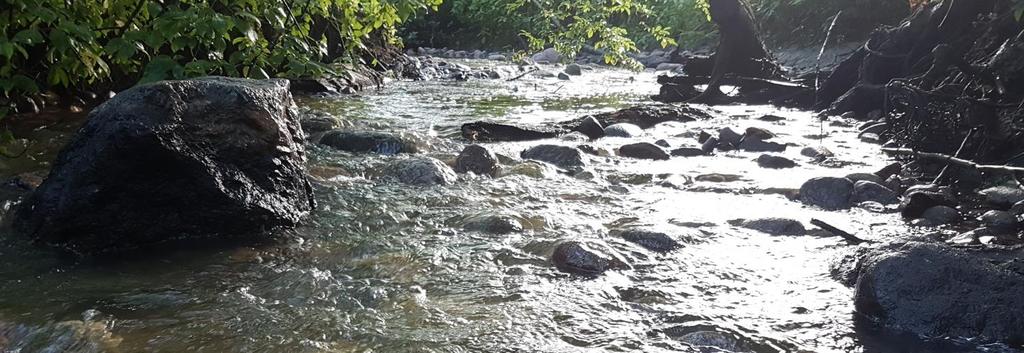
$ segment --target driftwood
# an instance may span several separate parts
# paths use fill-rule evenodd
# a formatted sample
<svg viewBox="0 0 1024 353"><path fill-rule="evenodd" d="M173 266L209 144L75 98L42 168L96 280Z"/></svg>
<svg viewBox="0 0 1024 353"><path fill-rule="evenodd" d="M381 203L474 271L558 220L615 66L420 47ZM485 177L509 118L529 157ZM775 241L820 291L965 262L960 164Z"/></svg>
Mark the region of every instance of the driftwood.
<svg viewBox="0 0 1024 353"><path fill-rule="evenodd" d="M872 241L865 240L831 225L823 221L816 219L812 219L810 223L821 228L826 231L842 238L848 243L852 245L858 245L864 243L869 243Z"/></svg>
<svg viewBox="0 0 1024 353"><path fill-rule="evenodd" d="M529 70L517 76L510 78L507 80L508 82L515 81L522 78L531 73L539 71L538 67L533 69Z"/></svg>
<svg viewBox="0 0 1024 353"><path fill-rule="evenodd" d="M881 148L884 152L897 154L910 155L917 158L930 160L942 163L946 163L988 172L1017 173L1024 173L1024 167L1019 167L1003 165L989 165L981 164L968 160L954 157L949 155L938 153L922 152L907 148Z"/></svg>

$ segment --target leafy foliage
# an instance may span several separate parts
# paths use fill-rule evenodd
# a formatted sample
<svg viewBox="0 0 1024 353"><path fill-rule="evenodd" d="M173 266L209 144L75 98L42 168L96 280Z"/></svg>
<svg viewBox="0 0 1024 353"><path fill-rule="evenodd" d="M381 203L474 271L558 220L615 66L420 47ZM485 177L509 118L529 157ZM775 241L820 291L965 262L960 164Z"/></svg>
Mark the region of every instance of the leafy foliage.
<svg viewBox="0 0 1024 353"><path fill-rule="evenodd" d="M100 0L75 1L57 0L1 0L7 2L0 9L0 101L19 95L31 95L44 90L64 91L102 83L132 83L215 74L233 76L262 78L274 76L316 76L330 72L330 61L339 58L353 58L371 34L393 39L395 26L416 12L439 5L441 0Z"/></svg>
<svg viewBox="0 0 1024 353"><path fill-rule="evenodd" d="M678 39L707 38L709 30L707 21L697 8L698 0L447 0L439 12L418 18L406 27L407 36L415 44L429 46L477 47L482 45L493 48L502 47L536 50L546 47L553 47L570 57L586 44L605 51L607 63L634 67L637 63L625 54L641 48L664 47L677 44Z"/></svg>

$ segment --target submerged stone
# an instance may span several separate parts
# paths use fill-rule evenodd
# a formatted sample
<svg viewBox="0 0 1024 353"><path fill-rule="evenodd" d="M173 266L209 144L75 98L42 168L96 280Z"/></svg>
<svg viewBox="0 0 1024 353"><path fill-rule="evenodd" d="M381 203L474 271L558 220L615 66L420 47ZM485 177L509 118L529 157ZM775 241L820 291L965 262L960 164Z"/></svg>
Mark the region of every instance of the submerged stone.
<svg viewBox="0 0 1024 353"><path fill-rule="evenodd" d="M333 148L338 150L357 153L375 153L388 155L392 155L400 153L414 153L415 149L405 141L394 135L386 133L376 132L363 132L341 131L336 130L328 132L321 138L319 143Z"/></svg>
<svg viewBox="0 0 1024 353"><path fill-rule="evenodd" d="M785 157L763 154L758 157L756 161L759 166L763 168L774 169L784 169L793 168L797 166L795 162Z"/></svg>
<svg viewBox="0 0 1024 353"><path fill-rule="evenodd" d="M666 160L670 159L670 155L659 146L649 143L643 142L645 143L639 143L624 145L619 148L619 155L626 157L639 159L660 160Z"/></svg>
<svg viewBox="0 0 1024 353"><path fill-rule="evenodd" d="M619 123L608 126L604 130L605 136L614 137L627 137L625 138L637 137L643 135L643 129L636 125L627 123Z"/></svg>
<svg viewBox="0 0 1024 353"><path fill-rule="evenodd" d="M529 148L521 153L521 158L541 161L549 163L564 169L574 169L584 167L585 163L582 152L576 148L558 145L540 145Z"/></svg>
<svg viewBox="0 0 1024 353"><path fill-rule="evenodd" d="M796 220L784 218L770 217L772 218L765 218L748 220L744 220L737 222L730 222L735 223L742 227L759 231L772 235L805 235L806 229L802 223Z"/></svg>
<svg viewBox="0 0 1024 353"><path fill-rule="evenodd" d="M552 261L558 270L568 273L573 274L589 276L594 276L602 274L611 267L611 261L587 249L578 242L573 241L569 241L560 244L556 247L552 256Z"/></svg>
<svg viewBox="0 0 1024 353"><path fill-rule="evenodd" d="M515 217L503 215L482 215L468 218L464 223L463 228L468 231L474 231L497 235L501 235L520 232L524 229L522 223Z"/></svg>
<svg viewBox="0 0 1024 353"><path fill-rule="evenodd" d="M442 162L436 159L428 157L412 157L391 162L383 169L384 177L389 178L393 178L405 184L426 186L450 184L454 183L458 178L454 170Z"/></svg>
<svg viewBox="0 0 1024 353"><path fill-rule="evenodd" d="M671 151L671 156L689 157L700 156L706 154L704 150L697 148L679 148Z"/></svg>
<svg viewBox="0 0 1024 353"><path fill-rule="evenodd" d="M636 244L649 250L657 252L669 252L682 246L679 243L667 234L659 232L637 229L628 229L613 232L625 240Z"/></svg>
<svg viewBox="0 0 1024 353"><path fill-rule="evenodd" d="M464 173L471 172L480 175L491 175L496 169L498 162L497 156L487 148L479 145L469 145L463 149L457 158L455 164L455 171L459 173Z"/></svg>

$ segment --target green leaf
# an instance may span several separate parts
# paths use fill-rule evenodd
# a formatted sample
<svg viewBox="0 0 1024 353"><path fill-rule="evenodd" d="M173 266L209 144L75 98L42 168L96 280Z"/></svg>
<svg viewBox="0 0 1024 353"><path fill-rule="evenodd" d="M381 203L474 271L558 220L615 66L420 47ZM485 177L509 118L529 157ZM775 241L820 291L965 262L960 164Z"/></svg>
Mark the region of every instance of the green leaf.
<svg viewBox="0 0 1024 353"><path fill-rule="evenodd" d="M27 45L33 45L41 43L44 41L44 38L40 31L36 28L31 28L20 31L13 38L13 42L26 44Z"/></svg>
<svg viewBox="0 0 1024 353"><path fill-rule="evenodd" d="M184 68L170 57L163 55L155 57L148 63L143 71L143 75L139 82L140 84L158 81L167 79L174 78L176 74L183 73Z"/></svg>
<svg viewBox="0 0 1024 353"><path fill-rule="evenodd" d="M1 55L7 59L10 60L14 53L14 43L3 41L4 42L0 42L0 55Z"/></svg>

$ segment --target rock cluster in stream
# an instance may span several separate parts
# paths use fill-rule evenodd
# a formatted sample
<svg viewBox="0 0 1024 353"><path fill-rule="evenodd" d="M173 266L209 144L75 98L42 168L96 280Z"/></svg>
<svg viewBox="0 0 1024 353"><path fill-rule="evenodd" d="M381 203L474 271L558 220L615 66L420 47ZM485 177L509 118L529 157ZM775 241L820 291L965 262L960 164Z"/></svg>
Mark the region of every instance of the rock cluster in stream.
<svg viewBox="0 0 1024 353"><path fill-rule="evenodd" d="M407 49L406 54L413 57L432 57L452 59L468 59L502 61L508 61L514 58L513 53L500 51L472 50L460 50L445 48L434 48L421 47ZM627 54L632 58L636 60L645 67L669 71L678 68L680 64L670 64L672 53L675 49L674 47ZM582 64L601 65L605 64L604 55L605 53L590 46L586 46L576 55L574 64ZM552 48L547 48L528 56L530 62L538 64L557 64L565 61L563 55ZM567 68L564 73L571 76L575 75L574 70Z"/></svg>

